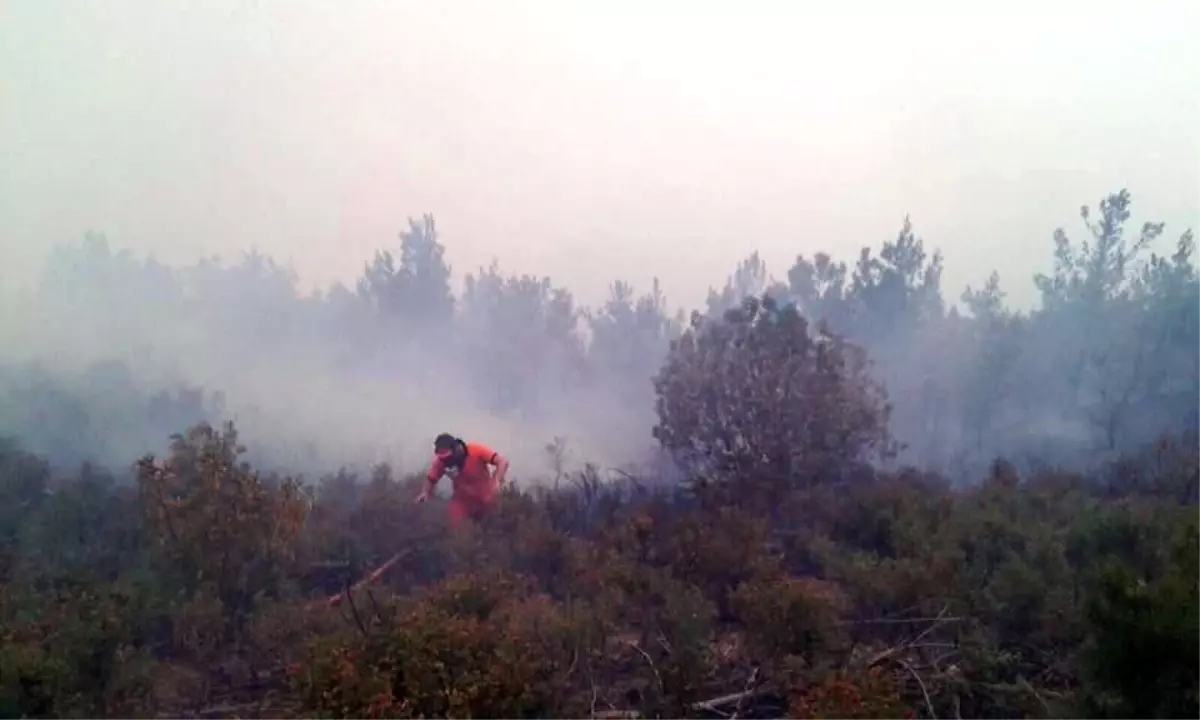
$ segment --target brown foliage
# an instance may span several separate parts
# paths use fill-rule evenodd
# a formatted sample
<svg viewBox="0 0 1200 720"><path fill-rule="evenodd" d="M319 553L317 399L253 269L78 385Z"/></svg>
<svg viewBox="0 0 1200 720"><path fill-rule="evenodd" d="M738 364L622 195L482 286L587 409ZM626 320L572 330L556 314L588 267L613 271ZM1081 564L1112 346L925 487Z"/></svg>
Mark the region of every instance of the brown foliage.
<svg viewBox="0 0 1200 720"><path fill-rule="evenodd" d="M937 477L911 472L883 473L848 460L850 481L778 489L774 525L758 509L763 495L724 493L719 485L657 491L596 482L593 474L553 492L506 490L496 512L457 535L446 534L441 507L408 503L415 488L379 467L365 484L347 475L328 480L310 497L295 481L265 478L237 462L236 435L200 427L178 440L166 463L142 462L136 497L116 491L95 509L135 528L95 535L114 547L93 549L97 567L124 567L119 575L84 577L44 547L38 555L12 545L7 581L0 586L0 709L7 715L342 717L762 717L1065 716L1085 708L1185 715L1195 691L1178 687L1194 665L1187 641L1194 602L1194 508L1146 488L1175 488L1194 466L1194 458L1140 466L1137 482L1125 485L1057 474L1025 479L1004 464L976 487L956 490ZM61 535L94 521L67 496L39 517ZM376 582L354 587L336 607L322 601L398 553L401 559ZM1122 653L1132 653L1158 683L1147 693L1132 687ZM132 554L122 546L130 537L148 543Z"/></svg>

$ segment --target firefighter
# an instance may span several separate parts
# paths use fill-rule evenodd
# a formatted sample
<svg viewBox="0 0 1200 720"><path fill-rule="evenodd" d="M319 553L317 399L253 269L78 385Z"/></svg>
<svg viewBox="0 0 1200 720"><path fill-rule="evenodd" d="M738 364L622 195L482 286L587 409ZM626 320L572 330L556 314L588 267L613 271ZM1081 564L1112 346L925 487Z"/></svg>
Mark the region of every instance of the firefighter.
<svg viewBox="0 0 1200 720"><path fill-rule="evenodd" d="M509 467L509 461L486 445L474 442L467 442L448 433L442 433L434 441L434 459L428 472L425 485L416 499L416 503L423 503L431 497L439 480L450 470L453 480L453 494L449 504L449 515L452 528L458 528L467 517L477 521L495 507Z"/></svg>

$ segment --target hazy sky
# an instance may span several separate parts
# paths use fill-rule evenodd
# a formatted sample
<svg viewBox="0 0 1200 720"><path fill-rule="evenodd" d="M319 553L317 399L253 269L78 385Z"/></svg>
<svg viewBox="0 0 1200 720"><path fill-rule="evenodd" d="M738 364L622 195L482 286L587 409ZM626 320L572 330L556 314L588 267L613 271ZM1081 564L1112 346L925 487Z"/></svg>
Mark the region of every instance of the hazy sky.
<svg viewBox="0 0 1200 720"><path fill-rule="evenodd" d="M406 216L434 212L456 276L499 257L502 267L550 275L594 303L617 276L644 288L658 274L672 302L694 305L748 253L758 248L778 276L798 253L828 249L850 260L858 247L892 237L908 211L920 235L947 253L947 296L998 268L1018 301L1031 295L1030 273L1048 266L1054 226L1078 229L1077 208L1125 185L1135 196L1135 219L1167 220L1171 236L1200 219L1200 66L1196 52L1197 2L1054 2L954 3L776 2L367 2L360 0L99 0L95 1L0 0L0 282L10 286L29 278L49 245L102 229L114 244L179 262L214 253L230 258L252 246L294 265L306 285L352 280L377 246L392 243Z"/></svg>

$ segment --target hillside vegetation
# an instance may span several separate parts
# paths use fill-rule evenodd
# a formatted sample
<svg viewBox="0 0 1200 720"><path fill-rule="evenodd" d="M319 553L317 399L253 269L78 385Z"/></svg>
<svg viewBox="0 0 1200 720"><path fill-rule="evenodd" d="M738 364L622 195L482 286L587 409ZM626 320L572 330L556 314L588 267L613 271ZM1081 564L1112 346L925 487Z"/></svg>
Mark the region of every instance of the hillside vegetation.
<svg viewBox="0 0 1200 720"><path fill-rule="evenodd" d="M54 258L36 300L91 334L70 366L37 349L32 333L24 362L3 368L0 459L0 716L37 717L1190 717L1200 716L1200 454L1197 433L1200 368L1200 300L1190 231L1166 257L1150 253L1161 224L1126 239L1129 194L1106 197L1096 220L1086 208L1087 243L1057 232L1053 273L1037 278L1042 304L1029 314L1006 309L997 278L963 295L964 313L942 301L939 255L928 255L910 228L850 269L824 255L797 259L785 282L774 282L753 255L699 314L672 316L657 291L639 300L623 282L602 310L581 311L546 279L503 277L495 267L470 277L462 298L452 294L431 218L412 224L396 260L381 252L356 289L304 299L257 255L239 269L208 265L182 272L112 253L98 241ZM414 505L423 467L361 462L329 470L351 429L381 422L339 414L310 421L320 431L288 445L270 429L291 410L274 394L255 395L256 415L236 395L285 376L289 358L333 387L445 385L446 397L530 428L565 423L593 437L638 436L615 445L640 462L617 471L567 461L570 438L544 436L541 467L516 467L496 513L459 534L448 532L443 501ZM454 346L450 370L415 353L436 336Z"/></svg>

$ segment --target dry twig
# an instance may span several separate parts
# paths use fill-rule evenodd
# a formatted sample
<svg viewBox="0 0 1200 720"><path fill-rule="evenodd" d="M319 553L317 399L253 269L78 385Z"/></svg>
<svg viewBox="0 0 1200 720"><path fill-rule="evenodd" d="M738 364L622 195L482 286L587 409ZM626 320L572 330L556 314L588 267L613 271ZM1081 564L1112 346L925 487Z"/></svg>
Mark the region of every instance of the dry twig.
<svg viewBox="0 0 1200 720"><path fill-rule="evenodd" d="M365 638L369 638L370 634L363 622L358 612L357 608L350 591L349 583L347 581L347 587L345 594L350 606L354 620L356 624Z"/></svg>
<svg viewBox="0 0 1200 720"><path fill-rule="evenodd" d="M936 714L933 707L929 693L923 680L917 671L908 663L904 660L899 658L895 658L895 662L907 670L917 682L921 690L931 719L936 720Z"/></svg>
<svg viewBox="0 0 1200 720"><path fill-rule="evenodd" d="M660 691L665 693L665 687L661 677L652 659L646 651L639 646L636 642L630 641L626 641L628 645L634 649L644 657L653 672L659 687Z"/></svg>

